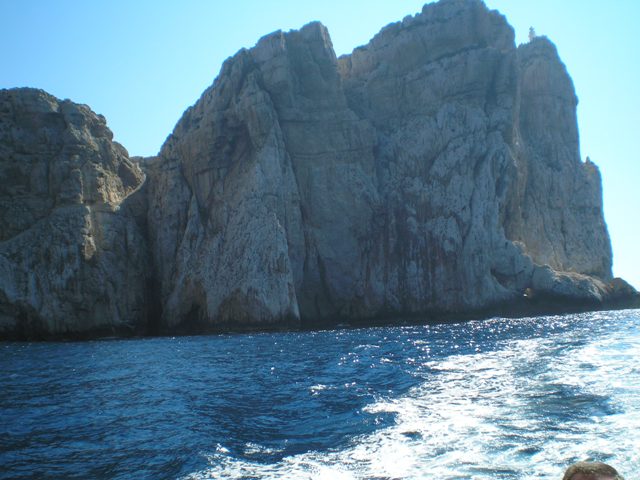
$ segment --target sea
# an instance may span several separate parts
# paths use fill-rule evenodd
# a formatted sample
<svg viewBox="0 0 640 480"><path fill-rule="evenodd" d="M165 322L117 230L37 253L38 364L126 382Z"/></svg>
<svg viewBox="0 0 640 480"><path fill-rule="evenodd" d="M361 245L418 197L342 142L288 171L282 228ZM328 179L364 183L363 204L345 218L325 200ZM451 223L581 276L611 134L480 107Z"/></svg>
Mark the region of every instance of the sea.
<svg viewBox="0 0 640 480"><path fill-rule="evenodd" d="M636 478L640 463L640 309L518 319L497 318L456 323L312 331L41 343L0 342L0 479L376 479L560 479L566 466L582 459L608 462L629 480Z"/></svg>

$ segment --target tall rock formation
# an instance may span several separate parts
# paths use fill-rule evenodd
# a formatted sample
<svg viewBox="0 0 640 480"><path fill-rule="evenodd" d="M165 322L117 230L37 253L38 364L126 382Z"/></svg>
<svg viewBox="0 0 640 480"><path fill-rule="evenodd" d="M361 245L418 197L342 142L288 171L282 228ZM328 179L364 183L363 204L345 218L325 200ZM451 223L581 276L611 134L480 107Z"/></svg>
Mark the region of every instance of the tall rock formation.
<svg viewBox="0 0 640 480"><path fill-rule="evenodd" d="M199 331L215 328L262 328L431 314L478 314L496 310L533 313L553 306L568 309L605 307L621 299L639 299L634 289L611 275L612 254L602 208L601 179L596 165L580 158L574 86L552 43L542 36L516 48L512 29L498 12L489 10L481 0L445 0L425 6L421 13L385 27L369 43L337 59L326 28L317 22L287 33L275 32L227 60L214 84L184 114L156 157L139 161L147 177L112 138L104 119L86 108L31 89L0 91L0 335Z"/></svg>
<svg viewBox="0 0 640 480"><path fill-rule="evenodd" d="M577 102L572 83L552 43L543 37L516 48L512 29L498 12L488 10L480 0L445 0L425 6L421 13L384 28L369 44L337 60L326 28L317 22L287 33L275 32L226 61L218 78L195 105L187 110L150 168L149 225L153 256L158 267L164 325L181 325L310 323L327 319L352 319L431 312L469 312L521 301L526 293L595 305L611 296L611 248L602 212L600 178L596 165L580 161L575 109Z"/></svg>
<svg viewBox="0 0 640 480"><path fill-rule="evenodd" d="M143 173L129 158L126 149L114 142L103 117L94 113L86 106L58 100L42 91L33 89L0 90L0 335L26 337L48 337L55 335L119 334L138 330L146 319L146 285L149 260L143 234L126 207L126 200L143 182Z"/></svg>
<svg viewBox="0 0 640 480"><path fill-rule="evenodd" d="M518 166L519 182L516 195L510 202L510 210L504 226L510 239L522 241L527 247L527 252L537 264L547 264L556 270L580 272L606 280L611 279L612 252L603 215L600 171L589 159L584 163L580 161L578 126L576 115L577 99L571 79L559 58L554 45L545 38L538 37L518 49L519 92L514 156Z"/></svg>

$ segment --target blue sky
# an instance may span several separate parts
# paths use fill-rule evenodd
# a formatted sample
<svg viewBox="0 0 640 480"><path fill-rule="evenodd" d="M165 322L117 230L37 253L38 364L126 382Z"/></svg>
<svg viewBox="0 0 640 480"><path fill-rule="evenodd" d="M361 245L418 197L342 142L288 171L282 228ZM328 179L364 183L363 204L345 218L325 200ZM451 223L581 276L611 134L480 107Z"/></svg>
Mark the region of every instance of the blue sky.
<svg viewBox="0 0 640 480"><path fill-rule="evenodd" d="M133 155L154 155L183 112L212 83L224 59L243 47L252 47L261 36L278 29L289 30L318 19L328 27L338 56L368 41L384 25L420 11L424 2L411 0L331 0L309 2L288 0L236 0L232 2L196 0L168 1L152 0L0 0L0 17L4 26L0 30L0 88L27 86L42 88L56 96L88 104L94 111L104 114L116 138ZM636 136L640 123L640 0L616 0L609 2L590 0L485 0L488 6L502 11L515 29L517 42L525 42L529 26L553 40L574 81L580 102L578 109L582 153L600 166L603 176L606 215L614 250L614 272L640 288L639 218L640 204L640 166Z"/></svg>

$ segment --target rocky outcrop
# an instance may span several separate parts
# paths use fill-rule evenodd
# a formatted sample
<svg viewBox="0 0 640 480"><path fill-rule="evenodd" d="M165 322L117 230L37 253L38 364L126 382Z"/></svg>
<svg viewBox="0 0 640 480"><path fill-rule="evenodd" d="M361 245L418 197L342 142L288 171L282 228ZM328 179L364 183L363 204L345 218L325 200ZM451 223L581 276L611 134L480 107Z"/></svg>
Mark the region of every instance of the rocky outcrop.
<svg viewBox="0 0 640 480"><path fill-rule="evenodd" d="M143 234L126 207L127 198L141 185L144 177L138 166L131 162L125 149L114 141L103 117L94 113L87 107L67 100L61 102L39 89L0 90L0 335L28 337L125 333L141 328L146 320L146 288L149 260Z"/></svg>
<svg viewBox="0 0 640 480"><path fill-rule="evenodd" d="M537 38L518 49L519 89L515 143L515 157L519 167L519 182L516 197L511 199L511 209L505 222L505 227L510 238L526 243L528 253L537 264L547 264L556 270L579 272L606 280L611 280L612 253L603 215L601 181L598 169L588 158L584 163L580 161L578 130L576 114L577 101L572 82L552 43L545 38Z"/></svg>
<svg viewBox="0 0 640 480"><path fill-rule="evenodd" d="M630 305L639 299L634 289L611 275L612 254L602 209L601 179L596 165L580 158L574 86L552 43L543 36L516 48L513 31L504 18L478 0L445 0L425 6L421 13L385 27L370 43L336 59L327 29L317 22L287 33L275 32L227 60L214 84L184 114L156 157L131 161L123 148L113 142L103 119L84 107L32 90L2 91L0 103L0 330L25 332L200 331L215 328L257 328L430 315L477 315L489 312L520 313Z"/></svg>
<svg viewBox="0 0 640 480"><path fill-rule="evenodd" d="M327 30L317 22L287 33L276 32L261 39L253 49L241 51L226 62L218 78L193 107L187 110L151 167L149 224L155 262L159 266L163 323L171 329L179 324L217 325L246 323L258 326L442 312L470 312L546 298L595 306L612 297L610 244L602 213L600 177L594 163L580 161L574 87L552 43L543 37L515 48L513 31L502 16L477 0L447 0L425 6L421 13L384 28L369 44L337 60Z"/></svg>

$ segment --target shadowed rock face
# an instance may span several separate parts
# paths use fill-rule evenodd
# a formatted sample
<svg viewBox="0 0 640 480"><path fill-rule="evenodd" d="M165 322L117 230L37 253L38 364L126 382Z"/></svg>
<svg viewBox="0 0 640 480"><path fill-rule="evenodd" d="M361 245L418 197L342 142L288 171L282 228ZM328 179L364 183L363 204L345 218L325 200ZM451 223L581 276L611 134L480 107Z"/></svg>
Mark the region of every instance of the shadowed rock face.
<svg viewBox="0 0 640 480"><path fill-rule="evenodd" d="M600 177L596 166L580 160L575 110L577 101L571 80L552 43L543 37L515 48L513 31L502 16L477 0L447 0L425 6L422 13L384 28L369 44L337 60L326 28L315 22L290 33L275 32L227 60L213 86L184 115L150 167L150 235L160 280L165 325L195 322L199 324L311 322L333 317L352 319L426 312L459 312L483 309L523 299L524 294L598 303L611 296L611 248L602 213Z"/></svg>
<svg viewBox="0 0 640 480"><path fill-rule="evenodd" d="M290 326L343 319L354 320L436 313L466 314L505 306L506 312L544 310L547 300L568 308L597 307L638 297L626 282L611 278L611 247L603 217L600 174L595 164L580 159L574 86L551 41L540 37L516 49L512 27L478 0L444 0L425 6L421 13L385 27L369 44L337 59L326 27L314 22L297 31L272 33L226 61L217 80L182 117L157 156L143 161L147 181L123 148L113 141L102 117L81 106L29 89L0 92L0 331L48 334L145 330L148 309L152 309L155 331L201 331L209 328Z"/></svg>
<svg viewBox="0 0 640 480"><path fill-rule="evenodd" d="M148 257L145 242L139 229L124 207L127 197L139 187L144 175L129 159L125 148L114 142L103 117L95 114L86 106L58 100L42 91L33 89L0 90L0 333L31 337L99 332L105 334L132 331L145 321L145 294Z"/></svg>

